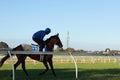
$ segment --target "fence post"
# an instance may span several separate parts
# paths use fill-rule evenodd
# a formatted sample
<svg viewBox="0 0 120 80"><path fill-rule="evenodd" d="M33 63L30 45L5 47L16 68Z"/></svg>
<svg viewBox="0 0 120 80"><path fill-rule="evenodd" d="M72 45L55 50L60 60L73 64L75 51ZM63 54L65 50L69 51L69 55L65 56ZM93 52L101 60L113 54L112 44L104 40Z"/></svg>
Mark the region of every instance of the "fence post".
<svg viewBox="0 0 120 80"><path fill-rule="evenodd" d="M77 64L75 59L71 53L72 52L68 52L73 60L73 61L75 65L75 69L76 73L75 71L76 75L76 80L78 77L78 69Z"/></svg>
<svg viewBox="0 0 120 80"><path fill-rule="evenodd" d="M12 76L13 80L15 80L15 75L14 64L13 57L12 59L11 52L9 50L8 53L10 57L12 65L12 73L13 75Z"/></svg>

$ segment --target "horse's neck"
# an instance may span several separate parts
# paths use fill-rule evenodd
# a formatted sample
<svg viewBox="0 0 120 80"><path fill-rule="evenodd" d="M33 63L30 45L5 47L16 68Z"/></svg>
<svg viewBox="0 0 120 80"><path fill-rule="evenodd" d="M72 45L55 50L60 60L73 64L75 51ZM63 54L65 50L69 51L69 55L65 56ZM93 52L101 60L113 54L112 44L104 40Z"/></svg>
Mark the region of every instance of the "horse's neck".
<svg viewBox="0 0 120 80"><path fill-rule="evenodd" d="M54 47L50 47L46 46L47 51L53 51Z"/></svg>
<svg viewBox="0 0 120 80"><path fill-rule="evenodd" d="M51 39L46 45L47 52L48 51L53 51L54 47L54 44Z"/></svg>

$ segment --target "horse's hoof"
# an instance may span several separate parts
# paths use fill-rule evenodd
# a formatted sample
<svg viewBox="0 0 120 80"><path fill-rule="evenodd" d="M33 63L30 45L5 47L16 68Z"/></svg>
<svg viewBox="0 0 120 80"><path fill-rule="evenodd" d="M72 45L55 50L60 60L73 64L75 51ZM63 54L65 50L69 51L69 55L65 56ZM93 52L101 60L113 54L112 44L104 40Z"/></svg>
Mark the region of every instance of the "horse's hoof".
<svg viewBox="0 0 120 80"><path fill-rule="evenodd" d="M54 76L55 77L57 77L55 73Z"/></svg>
<svg viewBox="0 0 120 80"><path fill-rule="evenodd" d="M42 73L37 74L40 76L44 74Z"/></svg>
<svg viewBox="0 0 120 80"><path fill-rule="evenodd" d="M13 77L12 73L10 76L11 77Z"/></svg>
<svg viewBox="0 0 120 80"><path fill-rule="evenodd" d="M28 77L27 75L25 80L31 80L29 76Z"/></svg>

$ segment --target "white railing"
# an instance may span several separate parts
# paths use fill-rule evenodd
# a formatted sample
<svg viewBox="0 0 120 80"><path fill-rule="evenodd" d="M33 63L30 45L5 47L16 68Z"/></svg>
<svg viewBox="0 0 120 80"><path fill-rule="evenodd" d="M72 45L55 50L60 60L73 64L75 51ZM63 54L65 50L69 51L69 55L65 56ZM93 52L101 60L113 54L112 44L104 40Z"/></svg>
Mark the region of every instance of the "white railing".
<svg viewBox="0 0 120 80"><path fill-rule="evenodd" d="M94 63L92 64L99 63L116 63L117 62L116 58L115 58L112 56L74 56L75 60L76 60L77 64L82 63ZM70 56L66 55L67 56L61 55L54 55L53 58L53 62L55 63L59 63L57 62L62 63L73 63L73 61ZM36 64L34 65L39 64L39 62L28 57L27 56L26 63L29 64ZM11 63L10 59L5 62L6 64L10 64ZM13 56L13 60L16 61L17 60L16 56ZM4 56L6 55L0 55L0 61ZM120 57L117 57L118 60L120 60Z"/></svg>

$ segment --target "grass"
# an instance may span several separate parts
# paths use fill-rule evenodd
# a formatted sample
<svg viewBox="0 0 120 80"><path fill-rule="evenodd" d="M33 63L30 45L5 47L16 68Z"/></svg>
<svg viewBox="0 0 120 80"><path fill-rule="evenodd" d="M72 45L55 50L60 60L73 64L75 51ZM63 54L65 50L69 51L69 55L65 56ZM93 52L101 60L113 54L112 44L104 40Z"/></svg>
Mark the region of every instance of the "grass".
<svg viewBox="0 0 120 80"><path fill-rule="evenodd" d="M77 80L120 80L120 66L116 63L96 63L94 64L78 64L78 72L79 70L78 78ZM75 78L75 72L74 65L71 63L65 63L67 64L63 63L62 64L60 63L55 63L54 65L55 71L57 75L57 77L54 77L52 74L51 70L50 70L45 74L41 76L38 75L40 72L44 70L44 68L43 64L40 63L40 64L35 65L31 64L27 64L26 67L30 77L30 80L76 80ZM12 78L10 76L12 69L11 70L11 65L9 64L4 64L0 69L0 80L12 80ZM21 69L21 67L20 65L17 69L16 74L16 80L26 80L26 77L24 73Z"/></svg>

